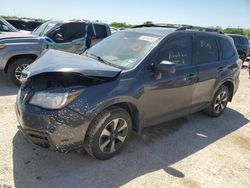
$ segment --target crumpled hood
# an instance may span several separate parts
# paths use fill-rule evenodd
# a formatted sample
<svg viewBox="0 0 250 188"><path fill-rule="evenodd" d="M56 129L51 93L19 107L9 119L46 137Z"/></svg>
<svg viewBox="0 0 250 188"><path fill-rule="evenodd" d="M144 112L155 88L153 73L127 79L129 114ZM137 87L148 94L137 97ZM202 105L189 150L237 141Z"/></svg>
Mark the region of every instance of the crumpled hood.
<svg viewBox="0 0 250 188"><path fill-rule="evenodd" d="M0 35L0 40L3 39L7 39L22 38L39 38L36 36L31 34L20 32L1 32Z"/></svg>
<svg viewBox="0 0 250 188"><path fill-rule="evenodd" d="M114 77L118 75L121 71L120 69L107 65L96 60L82 55L78 55L60 51L56 50L49 50L46 52L26 69L23 72L29 76L27 77L29 77L43 73L54 72L65 72L77 73L81 74L85 76L102 77Z"/></svg>

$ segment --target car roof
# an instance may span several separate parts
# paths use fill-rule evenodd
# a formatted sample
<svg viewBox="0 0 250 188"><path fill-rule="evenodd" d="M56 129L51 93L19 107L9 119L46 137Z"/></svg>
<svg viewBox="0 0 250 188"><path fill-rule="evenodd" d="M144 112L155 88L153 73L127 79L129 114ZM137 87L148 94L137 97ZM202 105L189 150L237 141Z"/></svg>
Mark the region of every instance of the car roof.
<svg viewBox="0 0 250 188"><path fill-rule="evenodd" d="M246 36L238 34L228 34L226 35L233 36L241 37L248 38Z"/></svg>
<svg viewBox="0 0 250 188"><path fill-rule="evenodd" d="M175 30L176 32L176 28L171 28L155 27L144 27L140 28L135 28L124 30L127 32L134 32L147 34L161 36L159 37L163 37L169 34L174 32Z"/></svg>
<svg viewBox="0 0 250 188"><path fill-rule="evenodd" d="M186 33L194 33L204 35L212 36L216 37L215 36L219 37L228 38L229 36L223 34L218 32L201 31L191 30L177 30L180 28L175 28L157 27L141 27L139 28L134 28L125 30L125 31L132 32L142 33L151 35L155 35L160 37L162 38L170 34L175 32Z"/></svg>
<svg viewBox="0 0 250 188"><path fill-rule="evenodd" d="M29 22L34 22L43 23L37 20L27 19L23 19L19 18L21 19L15 18L7 18L6 20L12 21L16 21Z"/></svg>

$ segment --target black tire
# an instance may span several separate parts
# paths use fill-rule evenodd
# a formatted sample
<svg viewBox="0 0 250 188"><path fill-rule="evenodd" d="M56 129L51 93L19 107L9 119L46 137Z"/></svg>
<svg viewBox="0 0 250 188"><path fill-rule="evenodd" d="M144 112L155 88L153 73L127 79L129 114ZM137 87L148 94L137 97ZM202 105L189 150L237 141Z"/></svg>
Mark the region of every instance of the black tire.
<svg viewBox="0 0 250 188"><path fill-rule="evenodd" d="M227 106L229 100L230 92L229 94L229 89L225 86L224 85L220 87L220 88L215 94L211 103L210 104L210 105L205 111L206 114L212 117L217 117L221 115L223 113ZM223 96L223 92L226 95L224 99L224 97L220 97L222 98L220 102L219 101L220 96ZM219 105L220 107L217 106ZM222 107L223 105L223 109Z"/></svg>
<svg viewBox="0 0 250 188"><path fill-rule="evenodd" d="M84 146L86 151L92 156L95 158L102 160L110 159L111 158L118 154L122 149L126 143L128 139L131 132L132 125L132 121L130 116L127 111L121 108L117 107L113 107L105 110L96 116L96 117L91 124L86 134ZM121 135L122 136L120 137L125 139L121 142L118 138L113 138L112 136L113 134L111 129L114 128L115 123L112 122L117 120L118 118L118 121L116 126L117 136ZM122 130L121 132L117 132L124 126L127 126L127 128ZM108 136L104 134L103 136L104 131L106 133L107 130L110 134L109 136ZM113 150L111 153L113 142L114 144ZM126 124L122 121L125 120ZM105 147L101 147L104 146L105 145Z"/></svg>
<svg viewBox="0 0 250 188"><path fill-rule="evenodd" d="M246 54L242 52L240 53L239 54L240 59L244 62L246 58Z"/></svg>
<svg viewBox="0 0 250 188"><path fill-rule="evenodd" d="M9 80L13 83L18 86L20 86L21 82L20 81L16 76L16 71L17 69L25 66L26 68L26 65L30 65L34 60L35 59L27 58L19 58L14 60L13 60L9 66L7 70L7 75Z"/></svg>

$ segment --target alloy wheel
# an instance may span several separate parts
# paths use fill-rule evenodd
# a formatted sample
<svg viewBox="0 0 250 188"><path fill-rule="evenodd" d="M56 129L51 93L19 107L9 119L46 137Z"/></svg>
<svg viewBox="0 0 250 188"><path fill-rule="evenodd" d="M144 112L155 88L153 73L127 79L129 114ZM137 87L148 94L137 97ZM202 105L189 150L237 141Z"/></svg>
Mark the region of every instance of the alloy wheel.
<svg viewBox="0 0 250 188"><path fill-rule="evenodd" d="M228 101L228 97L226 91L221 91L223 92L219 93L215 101L214 105L214 109L217 114L221 112L225 109L226 106Z"/></svg>
<svg viewBox="0 0 250 188"><path fill-rule="evenodd" d="M112 153L118 150L123 144L127 136L128 132L128 125L126 121L124 119L120 118L115 118L117 119L114 119L105 126L101 134L99 141L99 147L102 152L107 153Z"/></svg>
<svg viewBox="0 0 250 188"><path fill-rule="evenodd" d="M17 80L20 80L22 72L29 64L23 64L19 66L18 66L15 71L15 76Z"/></svg>

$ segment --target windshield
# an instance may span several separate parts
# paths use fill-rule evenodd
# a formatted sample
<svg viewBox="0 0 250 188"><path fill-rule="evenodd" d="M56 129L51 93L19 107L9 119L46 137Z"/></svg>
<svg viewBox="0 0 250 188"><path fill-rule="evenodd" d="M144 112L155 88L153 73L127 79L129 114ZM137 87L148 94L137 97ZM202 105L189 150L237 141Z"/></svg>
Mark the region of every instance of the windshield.
<svg viewBox="0 0 250 188"><path fill-rule="evenodd" d="M131 32L118 32L105 39L88 50L86 51L85 55L89 54L102 60L110 65L124 69L129 69L137 65L145 56L156 44L159 41L160 37L158 36L141 33Z"/></svg>
<svg viewBox="0 0 250 188"><path fill-rule="evenodd" d="M54 27L60 22L52 21L54 22L47 22L39 26L33 31L32 32L31 34L39 36L43 36Z"/></svg>
<svg viewBox="0 0 250 188"><path fill-rule="evenodd" d="M1 26L2 25L4 25L11 31L17 32L18 30L8 22L4 19L0 17L0 22L2 22Z"/></svg>

